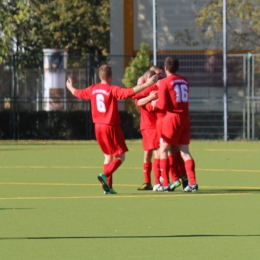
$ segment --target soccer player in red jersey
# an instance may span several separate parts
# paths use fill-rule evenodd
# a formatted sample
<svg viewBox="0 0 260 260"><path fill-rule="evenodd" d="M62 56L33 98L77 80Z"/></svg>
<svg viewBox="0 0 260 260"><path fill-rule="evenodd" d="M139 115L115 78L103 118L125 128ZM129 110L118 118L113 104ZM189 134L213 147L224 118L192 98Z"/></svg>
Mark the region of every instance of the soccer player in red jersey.
<svg viewBox="0 0 260 260"><path fill-rule="evenodd" d="M125 159L125 154L128 150L120 124L121 122L118 107L118 100L128 98L143 90L157 81L157 77L156 75L148 79L147 82L141 85L126 89L111 84L112 80L112 70L110 66L106 65L102 65L99 69L99 75L101 82L97 84L94 84L84 89L74 89L71 77L67 80L66 85L69 90L75 97L88 100L91 100L91 104L92 118L95 125L95 133L97 141L104 155L103 173L98 174L98 179L101 183L105 194L116 194L113 188L112 176Z"/></svg>
<svg viewBox="0 0 260 260"><path fill-rule="evenodd" d="M158 150L159 146L159 140L157 136L156 125L157 117L154 111L149 109L146 105L152 100L157 99L157 89L156 83L143 91L139 93L134 96L136 106L140 108L140 129L142 137L142 142L144 154L143 166L144 182L137 190L153 190L153 187L151 183L151 173L153 167L155 176L159 174L158 160L159 160ZM156 74L153 70L149 70L144 73L144 78L146 82L151 76ZM152 158L154 152L154 163L152 163Z"/></svg>
<svg viewBox="0 0 260 260"><path fill-rule="evenodd" d="M161 80L159 84L158 101L154 104L159 110L166 111L166 114L163 120L162 131L160 146L160 167L162 171L161 173L164 180L162 186L164 191L168 191L170 187L168 174L169 170L168 152L171 148L171 146L179 150L184 161L185 169L190 183L182 190L185 192L198 191L198 185L196 181L195 170L195 163L189 151L190 135L190 126L189 103L189 84L187 79L176 74L179 68L179 60L173 57L167 57L164 62L165 70L167 77Z"/></svg>

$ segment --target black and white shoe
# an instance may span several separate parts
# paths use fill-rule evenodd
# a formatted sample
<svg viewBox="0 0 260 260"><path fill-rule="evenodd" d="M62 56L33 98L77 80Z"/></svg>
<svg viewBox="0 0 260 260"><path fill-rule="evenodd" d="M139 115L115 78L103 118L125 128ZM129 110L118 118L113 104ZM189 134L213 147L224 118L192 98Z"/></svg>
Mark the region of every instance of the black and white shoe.
<svg viewBox="0 0 260 260"><path fill-rule="evenodd" d="M190 185L190 184L186 186L183 190L183 192L196 192L198 189L198 184Z"/></svg>

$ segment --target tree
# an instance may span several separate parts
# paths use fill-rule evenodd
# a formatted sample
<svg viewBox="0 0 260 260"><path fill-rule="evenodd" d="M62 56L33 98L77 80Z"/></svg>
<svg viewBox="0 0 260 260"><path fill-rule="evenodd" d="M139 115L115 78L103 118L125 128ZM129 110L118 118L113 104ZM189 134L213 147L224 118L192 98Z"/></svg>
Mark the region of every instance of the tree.
<svg viewBox="0 0 260 260"><path fill-rule="evenodd" d="M110 23L109 0L94 0L90 1L74 0L8 0L0 0L0 29L3 31L0 35L0 57L5 57L8 53L12 51L17 54L22 55L26 55L26 57L35 57L42 53L42 48L61 48L77 54L93 53L97 51L107 53L109 49L109 37ZM25 60L22 59L18 62L26 66ZM38 59L34 58L36 64Z"/></svg>
<svg viewBox="0 0 260 260"><path fill-rule="evenodd" d="M138 78L144 74L152 65L148 51L149 49L149 45L145 43L141 43L140 45L140 49L137 53L136 57L131 59L129 66L126 68L124 76L122 82L124 83L125 87L129 88L135 86L137 83ZM132 99L131 101L132 101L129 107L129 113L133 116L134 120L134 128L138 128L140 124L140 112L138 108L137 108L134 103Z"/></svg>
<svg viewBox="0 0 260 260"><path fill-rule="evenodd" d="M237 50L242 48L251 50L260 51L260 21L259 17L260 11L260 0L250 0L246 1L242 0L227 0L227 19L228 41L228 46L229 50ZM210 0L199 12L196 18L196 27L199 28L201 36L203 36L204 41L209 44L216 41L217 38L222 39L223 27L223 18L222 13L223 5L223 1L215 0Z"/></svg>
<svg viewBox="0 0 260 260"><path fill-rule="evenodd" d="M124 76L122 82L124 83L125 87L129 88L135 86L139 77L144 74L144 72L148 70L152 65L148 51L149 49L149 45L145 43L141 43L140 45L140 49L137 53L136 57L131 59L129 66L126 68Z"/></svg>

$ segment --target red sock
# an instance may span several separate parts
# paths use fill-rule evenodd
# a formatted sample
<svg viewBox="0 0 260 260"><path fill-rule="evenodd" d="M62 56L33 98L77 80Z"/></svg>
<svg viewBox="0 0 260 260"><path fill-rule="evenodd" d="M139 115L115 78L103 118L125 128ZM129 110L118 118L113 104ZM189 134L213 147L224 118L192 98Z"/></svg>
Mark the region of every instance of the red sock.
<svg viewBox="0 0 260 260"><path fill-rule="evenodd" d="M122 163L121 159L120 158L116 158L110 163L109 163L106 169L106 172L103 173L106 175L110 175L114 173Z"/></svg>
<svg viewBox="0 0 260 260"><path fill-rule="evenodd" d="M151 185L151 177L152 163L143 163L143 169L144 179L145 183L150 183Z"/></svg>
<svg viewBox="0 0 260 260"><path fill-rule="evenodd" d="M193 159L188 159L190 160L185 161L185 167L187 175L189 180L189 184L192 185L196 184L195 169L195 163Z"/></svg>
<svg viewBox="0 0 260 260"><path fill-rule="evenodd" d="M168 158L164 159L161 159L160 162L161 176L162 176L164 180L163 181L163 186L168 186L169 184L169 163Z"/></svg>
<svg viewBox="0 0 260 260"><path fill-rule="evenodd" d="M103 173L104 173L107 177L107 181L110 188L112 188L113 182L112 178L112 174L108 175L105 174L106 173L108 172L107 167L108 169L109 164L104 164L103 167Z"/></svg>
<svg viewBox="0 0 260 260"><path fill-rule="evenodd" d="M154 183L155 185L160 183L160 180L159 179L161 175L160 166L160 159L156 158L154 158L153 163L154 180Z"/></svg>
<svg viewBox="0 0 260 260"><path fill-rule="evenodd" d="M178 180L179 178L178 171L176 165L175 158L171 153L168 157L169 163L169 173L173 182Z"/></svg>
<svg viewBox="0 0 260 260"><path fill-rule="evenodd" d="M181 156L180 152L178 152L175 157L176 164L178 169L179 178L186 177L187 177L186 171L185 168L184 162Z"/></svg>
<svg viewBox="0 0 260 260"><path fill-rule="evenodd" d="M108 176L107 179L108 186L111 188L113 187L113 175L112 174Z"/></svg>

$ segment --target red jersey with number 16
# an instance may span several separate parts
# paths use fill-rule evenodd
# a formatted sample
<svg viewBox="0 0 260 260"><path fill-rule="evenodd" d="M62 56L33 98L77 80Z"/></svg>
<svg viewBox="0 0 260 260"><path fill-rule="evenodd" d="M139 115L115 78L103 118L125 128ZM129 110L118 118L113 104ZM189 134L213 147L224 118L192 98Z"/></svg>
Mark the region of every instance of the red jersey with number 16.
<svg viewBox="0 0 260 260"><path fill-rule="evenodd" d="M91 100L92 119L95 124L118 125L121 123L118 107L118 100L124 99L132 96L135 94L132 88L127 89L118 87L118 86L100 83L91 86L84 89L79 89L75 90L74 95L78 98L89 100Z"/></svg>
<svg viewBox="0 0 260 260"><path fill-rule="evenodd" d="M189 113L189 105L188 101L189 95L189 84L187 79L176 74L172 74L167 77L161 80L160 80L159 84L158 99L159 99L156 104L156 107L159 109L170 113L187 114Z"/></svg>

